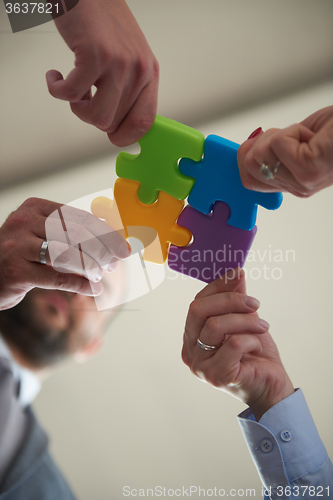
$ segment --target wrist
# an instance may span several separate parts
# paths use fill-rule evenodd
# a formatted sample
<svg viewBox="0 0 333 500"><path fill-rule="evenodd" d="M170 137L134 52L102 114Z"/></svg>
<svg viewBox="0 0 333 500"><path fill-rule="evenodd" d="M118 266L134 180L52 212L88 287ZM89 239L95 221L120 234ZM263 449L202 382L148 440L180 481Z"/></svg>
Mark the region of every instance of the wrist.
<svg viewBox="0 0 333 500"><path fill-rule="evenodd" d="M287 376L285 382L282 387L278 388L269 388L262 393L260 397L252 401L248 401L247 405L248 404L256 420L259 421L266 412L271 408L283 400L292 395L295 391L294 387L289 378Z"/></svg>

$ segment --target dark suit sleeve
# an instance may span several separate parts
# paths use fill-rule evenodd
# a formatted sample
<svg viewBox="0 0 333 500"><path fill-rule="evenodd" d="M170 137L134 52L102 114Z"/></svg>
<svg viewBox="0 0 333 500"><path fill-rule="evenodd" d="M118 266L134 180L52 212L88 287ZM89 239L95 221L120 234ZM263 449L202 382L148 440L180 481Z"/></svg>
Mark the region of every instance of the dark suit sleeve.
<svg viewBox="0 0 333 500"><path fill-rule="evenodd" d="M22 408L17 399L17 389L8 360L0 357L0 500L76 500L65 479L50 455L48 449L48 439L45 433L38 423L30 407Z"/></svg>

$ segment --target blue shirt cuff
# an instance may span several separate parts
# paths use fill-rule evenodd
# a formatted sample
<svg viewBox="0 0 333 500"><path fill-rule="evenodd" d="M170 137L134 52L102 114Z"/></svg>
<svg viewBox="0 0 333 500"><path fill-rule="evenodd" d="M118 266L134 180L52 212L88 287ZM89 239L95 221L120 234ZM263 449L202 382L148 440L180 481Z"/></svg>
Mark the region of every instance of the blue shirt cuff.
<svg viewBox="0 0 333 500"><path fill-rule="evenodd" d="M268 410L257 423L249 407L237 417L253 460L257 468L262 482L266 488L274 488L280 485L287 485L322 466L324 462L328 460L328 455L319 435L302 392L299 388L295 393Z"/></svg>

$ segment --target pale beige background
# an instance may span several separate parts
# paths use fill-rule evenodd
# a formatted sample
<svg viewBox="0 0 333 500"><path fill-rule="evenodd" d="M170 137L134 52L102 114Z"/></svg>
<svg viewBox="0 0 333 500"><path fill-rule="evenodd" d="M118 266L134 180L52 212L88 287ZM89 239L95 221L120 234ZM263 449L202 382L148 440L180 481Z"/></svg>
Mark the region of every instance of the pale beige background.
<svg viewBox="0 0 333 500"><path fill-rule="evenodd" d="M81 500L122 499L122 487L151 488L160 486L172 489L193 486L205 488L255 488L260 499L260 483L237 424L236 415L244 408L243 404L195 379L180 360L183 327L189 303L202 287L201 283L168 273L164 283L152 293L127 304L114 320L108 333L105 348L96 358L83 366L68 362L47 383L34 405L41 421L51 436L53 452ZM130 2L161 62L161 94L159 112L199 128L206 135L214 133L241 143L256 127L285 126L332 102L333 82L328 80L332 70L332 23L333 5L330 1L254 2L217 2L212 0L203 2ZM261 316L268 321L294 384L303 388L320 433L332 458L333 444L331 424L332 405L332 291L333 268L332 191L332 187L305 201L286 195L282 207L274 213L260 209L258 217L258 233L253 246L257 261L246 264L249 293L261 299ZM1 221L28 196L36 196L66 203L114 184L115 151L101 134L73 117L65 104L54 101L46 93L43 74L50 67L71 67L72 58L50 25L30 33L14 35L6 31L6 19L2 16L1 49L1 175L4 183L10 180L15 183L1 191ZM66 169L43 178L42 172L58 164ZM95 159L70 169L70 163L96 155ZM278 249L285 255L285 262L274 262L273 257ZM33 174L38 177L20 184L21 177ZM279 268L282 275L277 281L274 268ZM263 279L264 265L271 269Z"/></svg>

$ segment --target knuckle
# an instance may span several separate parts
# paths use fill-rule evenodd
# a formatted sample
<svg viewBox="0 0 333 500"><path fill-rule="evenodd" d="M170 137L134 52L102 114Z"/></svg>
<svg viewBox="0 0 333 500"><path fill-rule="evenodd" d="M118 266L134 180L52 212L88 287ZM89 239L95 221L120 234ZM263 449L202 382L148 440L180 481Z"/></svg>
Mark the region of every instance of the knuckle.
<svg viewBox="0 0 333 500"><path fill-rule="evenodd" d="M229 345L232 350L238 351L241 349L242 345L242 340L240 336L236 336L232 335L228 338L228 341Z"/></svg>
<svg viewBox="0 0 333 500"><path fill-rule="evenodd" d="M89 282L85 278L71 274L67 274L66 272L58 272L55 283L55 287L60 290L64 290L69 291L85 294L87 290L87 286L89 286Z"/></svg>
<svg viewBox="0 0 333 500"><path fill-rule="evenodd" d="M133 59L131 53L125 50L118 53L109 49L108 47L105 47L99 52L97 62L100 73L105 72L112 74L114 76L115 74L117 78L115 83L123 81L126 76L130 71L133 65Z"/></svg>
<svg viewBox="0 0 333 500"><path fill-rule="evenodd" d="M238 149L237 152L237 161L240 173L241 175L243 171L246 171L247 164L251 149L251 145L247 144L247 142L241 144Z"/></svg>
<svg viewBox="0 0 333 500"><path fill-rule="evenodd" d="M47 83L48 89L48 90L51 96L55 98L57 98L57 94L55 88L55 83L53 82L49 82Z"/></svg>
<svg viewBox="0 0 333 500"><path fill-rule="evenodd" d="M139 55L136 61L135 65L136 75L139 80L144 79L145 79L148 74L149 74L150 68L150 62L147 58L142 55L142 56Z"/></svg>
<svg viewBox="0 0 333 500"><path fill-rule="evenodd" d="M102 55L104 54L103 49L104 45L97 40L96 39L96 44L89 43L89 38L82 38L76 42L75 47L76 66L80 66L82 65L89 64L89 67L93 70Z"/></svg>
<svg viewBox="0 0 333 500"><path fill-rule="evenodd" d="M114 53L109 47L102 43L101 42L98 46L98 50L92 46L86 47L87 52L88 52L90 57L90 61L95 63L97 68L101 70L111 64L114 59Z"/></svg>
<svg viewBox="0 0 333 500"><path fill-rule="evenodd" d="M11 284L17 283L21 283L25 281L26 279L22 278L23 274L22 271L22 267L20 268L16 265L12 265L14 264L10 263L7 268L7 276L11 278L10 279Z"/></svg>
<svg viewBox="0 0 333 500"><path fill-rule="evenodd" d="M271 133L270 142L270 144L273 150L275 150L285 141L286 135L286 129L269 129L266 133Z"/></svg>
<svg viewBox="0 0 333 500"><path fill-rule="evenodd" d="M256 142L253 146L253 147L249 154L246 158L247 161L251 160L251 156L258 164L261 164L263 160L267 160L267 144L263 143L260 143Z"/></svg>
<svg viewBox="0 0 333 500"><path fill-rule="evenodd" d="M110 128L112 121L112 117L108 114L103 114L100 112L99 114L91 116L91 124L102 131L106 131Z"/></svg>
<svg viewBox="0 0 333 500"><path fill-rule="evenodd" d="M259 143L261 146L261 143L266 151L268 146L272 146L272 144L280 143L281 139L285 137L285 129L277 128L268 128L261 136L262 140L260 142L255 143L254 147Z"/></svg>
<svg viewBox="0 0 333 500"><path fill-rule="evenodd" d="M68 287L69 283L69 275L63 272L58 272L56 277L55 284L56 288L59 289L65 289Z"/></svg>
<svg viewBox="0 0 333 500"><path fill-rule="evenodd" d="M90 214L89 213L82 210L76 209L72 207L65 205L61 208L61 211L65 220L67 219L65 218L73 218L77 224L82 225L86 225L89 219Z"/></svg>
<svg viewBox="0 0 333 500"><path fill-rule="evenodd" d="M49 201L41 198L33 197L31 197L26 200L25 200L21 206L25 208L29 211L33 211L39 213L48 212L49 214L50 206L54 207L55 203Z"/></svg>
<svg viewBox="0 0 333 500"><path fill-rule="evenodd" d="M200 378L200 372L196 361L195 359L191 361L190 361L188 365L192 374L193 374L199 378Z"/></svg>
<svg viewBox="0 0 333 500"><path fill-rule="evenodd" d="M241 169L240 172L241 181L243 185L246 189L253 190L257 187L257 183L253 177L253 176L249 174L249 172L243 169Z"/></svg>
<svg viewBox="0 0 333 500"><path fill-rule="evenodd" d="M302 197L307 197L314 193L318 184L321 180L321 174L320 170L312 167L308 168L301 169L295 176L298 183L297 189Z"/></svg>
<svg viewBox="0 0 333 500"><path fill-rule="evenodd" d="M79 101L82 97L82 90L80 93L80 89L76 87L78 86L71 85L66 81L60 92L56 87L50 89L50 93L53 97L58 98L61 96L61 99L66 101L70 103L75 103Z"/></svg>
<svg viewBox="0 0 333 500"><path fill-rule="evenodd" d="M82 90L81 93L80 93L78 88L74 86L67 86L65 93L65 97L68 102L72 102L74 103L78 101L82 98Z"/></svg>
<svg viewBox="0 0 333 500"><path fill-rule="evenodd" d="M16 264L15 266L12 259L11 261L11 259L7 257L9 256L2 255L1 263L0 278L0 283L5 283L9 278L10 280L11 285L12 285L21 281L22 278L21 267Z"/></svg>
<svg viewBox="0 0 333 500"><path fill-rule="evenodd" d="M0 256L1 260L1 267L6 270L6 274L11 277L11 282L17 274L17 273L22 271L21 266L25 261L24 256L24 247L22 250L22 242L24 246L24 241L22 241L22 237L16 238L11 235L11 236L1 242L1 252Z"/></svg>
<svg viewBox="0 0 333 500"><path fill-rule="evenodd" d="M152 71L152 75L153 79L158 81L159 79L160 69L159 64L156 58L154 58L153 62Z"/></svg>
<svg viewBox="0 0 333 500"><path fill-rule="evenodd" d="M237 300L237 294L234 292L225 292L224 295L226 301L228 305L228 309L229 309L234 305Z"/></svg>
<svg viewBox="0 0 333 500"><path fill-rule="evenodd" d="M192 301L189 307L189 314L195 318L199 319L201 317L202 313L202 309L200 301L200 299L196 299Z"/></svg>
<svg viewBox="0 0 333 500"><path fill-rule="evenodd" d="M221 387L221 382L220 377L216 370L216 369L212 368L207 369L205 376L205 378L212 386L216 388Z"/></svg>
<svg viewBox="0 0 333 500"><path fill-rule="evenodd" d="M21 212L17 212L15 216L14 221L15 223L23 228L23 227L27 227L27 226L31 221L31 217L28 216L28 214Z"/></svg>
<svg viewBox="0 0 333 500"><path fill-rule="evenodd" d="M245 144L242 151L242 155L239 151L237 158L239 168L239 172L242 184L246 188L251 190L256 189L257 182L251 173L258 168L258 164L254 158L253 149L249 150L245 153L246 146Z"/></svg>
<svg viewBox="0 0 333 500"><path fill-rule="evenodd" d="M151 81L158 81L159 77L159 66L157 61L155 58L152 60L144 56L139 56L136 61L135 68L137 83L145 84Z"/></svg>
<svg viewBox="0 0 333 500"><path fill-rule="evenodd" d="M217 331L218 331L219 326L219 322L218 317L212 316L207 319L205 325L209 333L210 332L214 333Z"/></svg>
<svg viewBox="0 0 333 500"><path fill-rule="evenodd" d="M76 292L80 294L84 294L87 292L88 288L91 290L91 286L89 282L89 281L84 278L80 278L78 277L75 282L73 287L76 291Z"/></svg>
<svg viewBox="0 0 333 500"><path fill-rule="evenodd" d="M304 199L308 198L314 193L310 192L312 193L305 192L304 190L295 189L297 190L291 190L290 192L299 198L303 198Z"/></svg>
<svg viewBox="0 0 333 500"><path fill-rule="evenodd" d="M186 348L185 349L184 345L181 354L181 358L185 365L189 366L190 364L190 357Z"/></svg>
<svg viewBox="0 0 333 500"><path fill-rule="evenodd" d="M17 239L13 238L9 238L2 243L2 247L1 256L6 258L9 262L9 257L11 257L16 254L17 251L19 247L19 243Z"/></svg>
<svg viewBox="0 0 333 500"><path fill-rule="evenodd" d="M150 113L143 113L138 116L135 116L132 120L131 127L135 130L138 135L145 135L150 129L153 125L155 120L155 116L154 113L148 114Z"/></svg>
<svg viewBox="0 0 333 500"><path fill-rule="evenodd" d="M38 203L39 205L40 200L38 198L34 197L30 197L24 201L21 206L28 207L35 207Z"/></svg>
<svg viewBox="0 0 333 500"><path fill-rule="evenodd" d="M12 213L8 218L3 227L11 232L11 234L15 234L16 230L20 228L26 228L30 220L30 219L27 214L23 211L19 209L18 210Z"/></svg>
<svg viewBox="0 0 333 500"><path fill-rule="evenodd" d="M268 136L272 136L271 139L276 135L280 134L283 135L284 135L283 131L281 129L275 128L270 128L265 131L265 134L268 138Z"/></svg>

